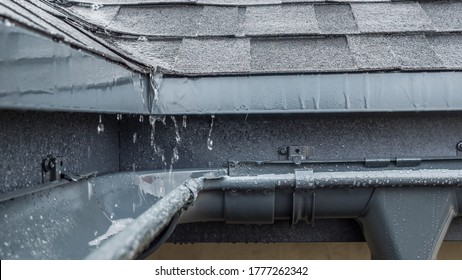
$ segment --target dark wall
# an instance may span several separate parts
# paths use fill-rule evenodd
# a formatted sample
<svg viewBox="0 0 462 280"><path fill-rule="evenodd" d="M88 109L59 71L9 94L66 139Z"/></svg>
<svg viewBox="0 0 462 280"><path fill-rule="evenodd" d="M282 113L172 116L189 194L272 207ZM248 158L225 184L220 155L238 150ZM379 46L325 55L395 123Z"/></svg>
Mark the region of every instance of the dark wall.
<svg viewBox="0 0 462 280"><path fill-rule="evenodd" d="M173 147L178 146L179 160L174 164L174 168L209 167L223 167L229 159L238 160L265 160L278 158L277 150L278 146L297 145L309 145L315 147L314 159L331 159L401 157L456 156L455 146L462 138L462 113L435 113L383 114L353 115L342 114L334 115L318 115L238 116L217 116L214 121L214 126L211 135L213 142L212 150L207 149L207 141L211 120L210 116L188 116L186 128L181 127L182 117L176 116L181 138L180 144L176 144L174 123L167 116L166 125L156 122L155 143L163 149L168 168L172 157ZM124 118L121 123L121 168L128 170L135 164L137 169L154 169L162 166L161 157L155 153L150 144L151 127L146 117L140 124L138 116ZM133 136L136 132L136 143L133 143Z"/></svg>
<svg viewBox="0 0 462 280"><path fill-rule="evenodd" d="M112 115L102 115L102 122L104 126L104 132L98 134L97 129L99 121L99 114L94 114L39 112L0 111L0 192L4 192L41 183L42 179L41 165L43 157L49 154L64 156L67 168L70 172L83 174L94 171L102 173L119 170L119 131L116 117Z"/></svg>

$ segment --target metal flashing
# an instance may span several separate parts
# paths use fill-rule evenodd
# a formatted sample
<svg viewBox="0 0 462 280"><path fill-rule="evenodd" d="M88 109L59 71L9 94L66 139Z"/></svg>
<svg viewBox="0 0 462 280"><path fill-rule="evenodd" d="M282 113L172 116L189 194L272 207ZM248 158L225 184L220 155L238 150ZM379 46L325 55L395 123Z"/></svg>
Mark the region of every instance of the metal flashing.
<svg viewBox="0 0 462 280"><path fill-rule="evenodd" d="M281 75L243 76L188 78L164 78L159 89L158 101L152 110L154 114L235 114L300 113L385 112L451 111L457 111L462 110L462 72L395 72L393 73L369 73Z"/></svg>
<svg viewBox="0 0 462 280"><path fill-rule="evenodd" d="M0 36L5 39L0 40L0 48L2 52L0 56L0 109L26 109L56 111L109 112L125 113L149 113L150 90L147 75L137 73L122 66L113 63L103 58L72 47L67 44L58 42L19 26L6 22L0 22Z"/></svg>

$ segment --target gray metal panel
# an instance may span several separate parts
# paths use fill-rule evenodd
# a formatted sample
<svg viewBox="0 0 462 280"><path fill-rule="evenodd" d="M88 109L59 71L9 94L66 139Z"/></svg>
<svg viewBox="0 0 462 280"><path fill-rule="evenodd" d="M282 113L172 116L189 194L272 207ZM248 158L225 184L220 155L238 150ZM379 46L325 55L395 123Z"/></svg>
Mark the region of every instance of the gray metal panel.
<svg viewBox="0 0 462 280"><path fill-rule="evenodd" d="M158 199L143 182L140 176L133 173L119 173L98 177L89 181L85 180L50 189L0 203L0 225L2 229L0 233L0 259L82 259L108 238L124 229L137 217L155 203Z"/></svg>
<svg viewBox="0 0 462 280"><path fill-rule="evenodd" d="M284 113L318 113L351 112L449 111L457 111L462 109L462 72L426 72L410 73L373 73L271 76L207 77L194 79L186 78L166 78L162 80L160 86L158 103L154 105L153 112L157 114L225 114Z"/></svg>
<svg viewBox="0 0 462 280"><path fill-rule="evenodd" d="M0 22L0 47L2 51L0 55L0 108L39 109L45 110L78 111L145 113L149 113L150 91L147 77L110 62L100 57L76 49L20 27Z"/></svg>

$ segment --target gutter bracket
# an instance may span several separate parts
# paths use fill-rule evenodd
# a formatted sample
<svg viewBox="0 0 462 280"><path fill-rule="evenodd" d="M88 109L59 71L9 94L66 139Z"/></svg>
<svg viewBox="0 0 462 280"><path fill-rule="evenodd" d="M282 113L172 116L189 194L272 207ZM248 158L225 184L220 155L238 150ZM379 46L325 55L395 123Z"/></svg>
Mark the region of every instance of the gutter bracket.
<svg viewBox="0 0 462 280"><path fill-rule="evenodd" d="M314 178L312 169L304 169L300 170L295 170L295 189L293 195L292 225L298 224L298 221L302 220L309 224L314 225L315 207L315 202L316 198L314 190Z"/></svg>
<svg viewBox="0 0 462 280"><path fill-rule="evenodd" d="M289 146L285 147L279 147L278 149L279 159L282 160L292 160L294 164L299 165L303 162L302 161L307 159L314 154L314 148L310 146Z"/></svg>
<svg viewBox="0 0 462 280"><path fill-rule="evenodd" d="M42 161L42 182L47 183L59 181L60 179L64 179L73 182L91 178L96 176L98 172L91 172L87 174L80 175L78 174L74 174L70 172L66 171L65 161L63 157L58 156L56 157L50 154L45 157Z"/></svg>

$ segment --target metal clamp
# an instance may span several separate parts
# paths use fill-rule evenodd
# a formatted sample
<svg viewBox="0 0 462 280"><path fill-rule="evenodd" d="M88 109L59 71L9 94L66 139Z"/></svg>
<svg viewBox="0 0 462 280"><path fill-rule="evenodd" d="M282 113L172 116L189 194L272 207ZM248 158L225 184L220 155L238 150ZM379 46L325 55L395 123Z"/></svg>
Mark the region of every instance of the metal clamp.
<svg viewBox="0 0 462 280"><path fill-rule="evenodd" d="M42 179L43 183L55 182L61 179L65 179L69 181L73 181L73 182L97 176L97 172L91 172L87 174L80 175L71 173L66 171L65 162L62 157L56 157L52 155L48 155L47 157L43 159L42 164Z"/></svg>
<svg viewBox="0 0 462 280"><path fill-rule="evenodd" d="M314 148L309 146L289 146L285 147L281 147L278 149L279 157L280 160L289 159L287 160L292 160L294 164L299 165L303 162L302 161L307 159L314 154Z"/></svg>
<svg viewBox="0 0 462 280"><path fill-rule="evenodd" d="M313 225L314 224L315 210L315 201L314 182L313 169L304 169L302 170L295 170L295 190L293 194L293 202L292 221L292 225L297 224L301 220Z"/></svg>

